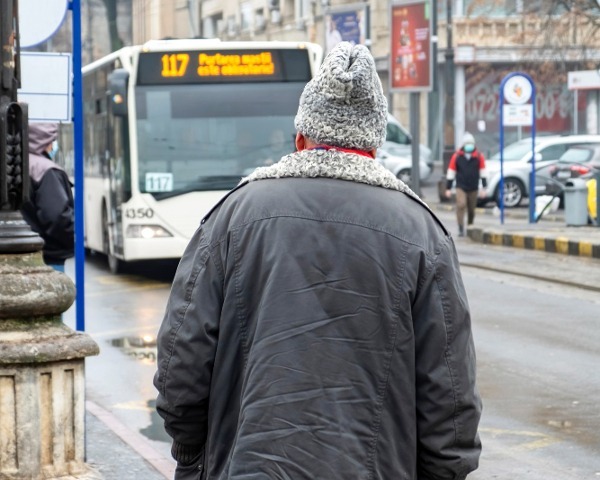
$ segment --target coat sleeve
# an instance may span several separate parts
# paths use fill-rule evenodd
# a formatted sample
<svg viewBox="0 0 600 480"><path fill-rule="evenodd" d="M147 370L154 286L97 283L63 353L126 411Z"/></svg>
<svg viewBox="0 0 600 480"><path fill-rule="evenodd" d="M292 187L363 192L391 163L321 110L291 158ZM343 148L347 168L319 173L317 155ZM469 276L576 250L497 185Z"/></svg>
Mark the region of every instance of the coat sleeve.
<svg viewBox="0 0 600 480"><path fill-rule="evenodd" d="M172 453L175 459L184 464L192 462L201 452L206 439L209 392L217 343L222 301L222 272L213 260L209 246L203 242L202 227L192 239L181 260L174 279L164 318L157 337L158 368L153 382L158 391L157 411L164 420L165 429L173 440Z"/></svg>
<svg viewBox="0 0 600 480"><path fill-rule="evenodd" d="M463 480L469 472L477 469L481 446L477 432L481 411L481 402L476 386L476 362L469 308L454 244L447 236L444 245L425 273L414 305L413 314L416 348L416 393L418 440L418 480Z"/></svg>
<svg viewBox="0 0 600 480"><path fill-rule="evenodd" d="M452 186L452 184L456 178L457 170L456 161L457 157L457 153L454 153L451 158L447 169L446 177L447 189L450 189Z"/></svg>
<svg viewBox="0 0 600 480"><path fill-rule="evenodd" d="M51 168L43 175L36 192L36 214L45 237L52 239L55 244L66 250L74 251L74 202L70 183L66 174L61 170Z"/></svg>

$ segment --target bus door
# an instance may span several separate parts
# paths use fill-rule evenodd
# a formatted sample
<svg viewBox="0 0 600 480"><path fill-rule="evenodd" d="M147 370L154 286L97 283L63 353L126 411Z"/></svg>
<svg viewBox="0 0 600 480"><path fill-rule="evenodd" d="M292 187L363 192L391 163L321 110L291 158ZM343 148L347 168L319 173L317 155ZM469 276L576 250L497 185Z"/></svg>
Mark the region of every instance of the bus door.
<svg viewBox="0 0 600 480"><path fill-rule="evenodd" d="M118 269L118 258L123 258L125 254L124 249L123 210L122 205L131 198L130 160L129 151L128 118L121 108L115 106L114 97L123 89L123 70L117 70L109 76L109 87L107 95L108 113L106 135L106 156L108 179L109 183L108 214L110 221L108 228L110 239L109 264L112 270Z"/></svg>

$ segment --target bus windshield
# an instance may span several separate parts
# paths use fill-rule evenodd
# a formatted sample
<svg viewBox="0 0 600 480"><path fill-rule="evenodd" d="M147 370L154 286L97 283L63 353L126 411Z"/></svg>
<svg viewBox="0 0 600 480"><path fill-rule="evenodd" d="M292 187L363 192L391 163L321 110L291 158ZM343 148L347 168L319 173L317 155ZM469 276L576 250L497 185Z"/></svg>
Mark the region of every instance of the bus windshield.
<svg viewBox="0 0 600 480"><path fill-rule="evenodd" d="M295 135L294 122L300 96L305 82L270 83L136 86L136 110L139 190L143 193L151 193L158 200L198 190L229 190L257 167L276 163L283 155L293 152Z"/></svg>

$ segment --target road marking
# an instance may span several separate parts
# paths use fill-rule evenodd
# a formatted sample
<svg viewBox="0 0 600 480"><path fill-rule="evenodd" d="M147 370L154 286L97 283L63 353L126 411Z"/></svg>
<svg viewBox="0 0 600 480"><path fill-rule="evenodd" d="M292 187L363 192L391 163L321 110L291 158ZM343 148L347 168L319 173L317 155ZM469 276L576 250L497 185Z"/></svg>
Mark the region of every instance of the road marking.
<svg viewBox="0 0 600 480"><path fill-rule="evenodd" d="M494 436L512 436L523 437L526 439L531 439L510 448L513 450L528 451L538 450L559 442L559 439L543 433L537 432L527 431L511 430L491 428L481 428L478 430L482 433L488 433Z"/></svg>
<svg viewBox="0 0 600 480"><path fill-rule="evenodd" d="M516 247L521 248L525 248L525 239L523 235L516 235L516 234L512 236L513 246Z"/></svg>
<svg viewBox="0 0 600 480"><path fill-rule="evenodd" d="M558 253L564 254L568 254L569 252L569 239L565 237L559 237L555 239L556 249Z"/></svg>
<svg viewBox="0 0 600 480"><path fill-rule="evenodd" d="M545 238L543 237L534 237L534 249L537 250L545 250Z"/></svg>
<svg viewBox="0 0 600 480"><path fill-rule="evenodd" d="M495 245L502 245L503 243L503 234L499 233L494 233L493 231L490 235L490 243L494 244Z"/></svg>
<svg viewBox="0 0 600 480"><path fill-rule="evenodd" d="M126 288L102 289L90 294L86 292L86 298L95 297L100 297L108 295L128 293L144 291L153 290L159 289L170 288L170 286L166 284L161 284L155 285L149 284L151 285L142 285Z"/></svg>
<svg viewBox="0 0 600 480"><path fill-rule="evenodd" d="M151 413L155 411L155 409L147 405L147 402L141 400L139 401L135 401L119 403L114 405L114 407L119 409L126 410L133 410L150 412Z"/></svg>
<svg viewBox="0 0 600 480"><path fill-rule="evenodd" d="M591 242L584 241L580 241L582 242L579 242L579 253L581 256L592 257L593 253L593 246Z"/></svg>

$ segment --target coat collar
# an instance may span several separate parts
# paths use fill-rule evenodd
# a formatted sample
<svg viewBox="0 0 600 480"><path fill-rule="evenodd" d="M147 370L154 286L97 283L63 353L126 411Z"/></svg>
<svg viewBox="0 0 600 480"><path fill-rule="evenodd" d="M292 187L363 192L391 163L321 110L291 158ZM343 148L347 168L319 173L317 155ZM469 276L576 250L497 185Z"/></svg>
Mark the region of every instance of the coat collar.
<svg viewBox="0 0 600 480"><path fill-rule="evenodd" d="M279 162L267 167L259 167L248 176L242 179L242 183L266 179L285 178L331 178L356 182L385 188L400 191L424 203L405 183L398 179L394 175L375 160L356 154L346 153L332 149L326 150L312 149L293 153L283 157Z"/></svg>

